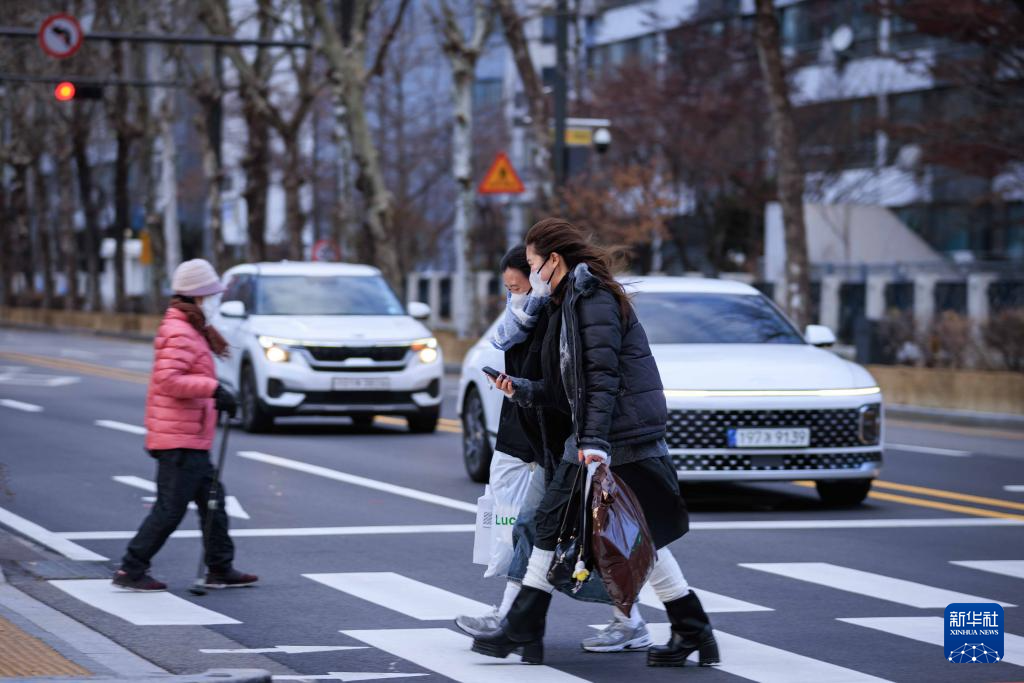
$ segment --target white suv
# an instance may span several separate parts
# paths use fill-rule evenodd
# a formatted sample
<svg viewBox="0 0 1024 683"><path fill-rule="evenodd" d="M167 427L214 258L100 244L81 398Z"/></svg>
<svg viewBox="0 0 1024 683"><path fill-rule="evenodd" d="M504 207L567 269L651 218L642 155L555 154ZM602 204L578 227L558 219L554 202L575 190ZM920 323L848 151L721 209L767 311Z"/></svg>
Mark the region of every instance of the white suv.
<svg viewBox="0 0 1024 683"><path fill-rule="evenodd" d="M248 431L268 431L277 415L344 415L359 425L368 425L376 414L404 415L412 432L434 432L440 411L443 361L438 343L421 321L431 312L425 304L413 302L406 309L376 268L362 265L327 263L285 262L238 265L224 274L225 289L215 323L232 348L229 358L217 362L218 377L239 389L242 425Z"/></svg>
<svg viewBox="0 0 1024 683"><path fill-rule="evenodd" d="M814 480L823 502L841 505L861 503L880 471L883 453L882 394L867 370L822 348L836 342L829 328L810 324L802 336L773 303L749 285L725 280L671 277L624 278L646 332L664 384L669 412L666 439L681 481L735 481ZM463 365L458 404L464 430L464 461L468 474L477 481L486 480L503 395L489 385L480 368L487 365L503 369L503 355L489 343L490 330L468 353Z"/></svg>

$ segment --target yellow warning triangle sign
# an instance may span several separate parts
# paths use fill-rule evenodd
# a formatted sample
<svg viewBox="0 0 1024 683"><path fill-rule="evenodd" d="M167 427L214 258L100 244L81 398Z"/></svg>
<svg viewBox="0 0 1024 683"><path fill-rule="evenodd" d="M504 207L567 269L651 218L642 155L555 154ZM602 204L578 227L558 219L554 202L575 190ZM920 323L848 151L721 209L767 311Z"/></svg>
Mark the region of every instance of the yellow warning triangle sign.
<svg viewBox="0 0 1024 683"><path fill-rule="evenodd" d="M504 152L499 152L496 156L494 161L485 175L478 188L478 192L482 194L517 194L525 192L525 188L507 156Z"/></svg>

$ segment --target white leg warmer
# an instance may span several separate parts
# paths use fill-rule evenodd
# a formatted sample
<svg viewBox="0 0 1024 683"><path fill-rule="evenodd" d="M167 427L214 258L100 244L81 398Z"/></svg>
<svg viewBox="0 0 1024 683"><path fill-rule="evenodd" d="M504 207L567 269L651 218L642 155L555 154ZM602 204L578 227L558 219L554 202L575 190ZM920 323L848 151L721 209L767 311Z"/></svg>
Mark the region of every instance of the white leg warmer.
<svg viewBox="0 0 1024 683"><path fill-rule="evenodd" d="M664 547L657 551L657 559L649 581L661 602L666 603L684 597L689 592L689 587L678 563L668 548Z"/></svg>
<svg viewBox="0 0 1024 683"><path fill-rule="evenodd" d="M553 560L554 555L554 551L545 551L533 546L525 577L522 583L523 586L527 586L550 593L554 590L554 586L547 581L547 574Z"/></svg>
<svg viewBox="0 0 1024 683"><path fill-rule="evenodd" d="M521 589L521 584L513 581L507 581L501 605L498 610L500 617L503 618L507 615L516 597L519 593Z"/></svg>

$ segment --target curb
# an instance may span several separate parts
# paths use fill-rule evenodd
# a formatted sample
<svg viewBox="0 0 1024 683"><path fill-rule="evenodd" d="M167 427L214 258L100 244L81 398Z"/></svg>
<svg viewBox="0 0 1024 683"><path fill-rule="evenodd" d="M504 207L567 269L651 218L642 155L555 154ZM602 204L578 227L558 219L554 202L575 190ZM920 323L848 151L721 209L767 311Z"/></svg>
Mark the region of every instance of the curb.
<svg viewBox="0 0 1024 683"><path fill-rule="evenodd" d="M90 336L123 339L128 341L152 343L154 335L140 332L121 332L106 330L99 330L92 328L69 326L54 326L38 324L13 322L5 319L0 319L0 328L18 329L27 331L44 332L70 333Z"/></svg>
<svg viewBox="0 0 1024 683"><path fill-rule="evenodd" d="M272 675L268 671L257 669L212 669L196 674L174 675L141 678L93 677L87 679L89 683L95 681L99 683L138 683L142 681L189 683L272 683ZM15 679L40 683L68 683L68 677L38 678L32 677Z"/></svg>
<svg viewBox="0 0 1024 683"><path fill-rule="evenodd" d="M944 409L896 404L885 404L885 417L931 423L948 424L972 427L1008 429L1024 432L1024 416L1005 413L993 413Z"/></svg>

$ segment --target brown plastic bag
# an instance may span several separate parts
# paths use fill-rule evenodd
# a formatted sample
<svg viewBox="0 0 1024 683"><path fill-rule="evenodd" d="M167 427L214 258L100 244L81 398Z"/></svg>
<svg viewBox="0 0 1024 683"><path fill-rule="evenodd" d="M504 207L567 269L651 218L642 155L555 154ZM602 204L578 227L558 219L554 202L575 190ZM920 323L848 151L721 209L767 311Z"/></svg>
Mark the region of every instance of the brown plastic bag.
<svg viewBox="0 0 1024 683"><path fill-rule="evenodd" d="M593 561L615 606L627 615L654 567L656 549L641 507L631 489L605 465L600 465L593 477L591 499L593 526L591 541Z"/></svg>

